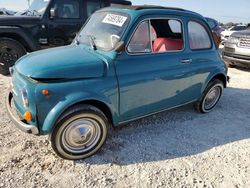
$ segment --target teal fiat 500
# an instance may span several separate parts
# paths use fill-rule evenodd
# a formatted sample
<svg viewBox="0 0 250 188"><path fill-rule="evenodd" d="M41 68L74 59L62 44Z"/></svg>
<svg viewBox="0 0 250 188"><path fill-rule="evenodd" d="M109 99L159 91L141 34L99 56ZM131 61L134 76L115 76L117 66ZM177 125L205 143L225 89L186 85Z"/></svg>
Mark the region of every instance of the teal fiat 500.
<svg viewBox="0 0 250 188"><path fill-rule="evenodd" d="M213 39L212 33L205 19L199 14L182 9L152 6L121 6L105 8L94 13L81 30L71 45L32 53L22 57L10 71L12 75L11 88L6 101L8 114L16 126L23 131L37 135L50 135L51 145L55 152L63 158L73 160L86 158L98 151L105 142L109 126L118 126L137 119L168 109L181 106L192 102L196 110L202 113L210 112L217 104L227 84L227 69L221 58Z"/></svg>

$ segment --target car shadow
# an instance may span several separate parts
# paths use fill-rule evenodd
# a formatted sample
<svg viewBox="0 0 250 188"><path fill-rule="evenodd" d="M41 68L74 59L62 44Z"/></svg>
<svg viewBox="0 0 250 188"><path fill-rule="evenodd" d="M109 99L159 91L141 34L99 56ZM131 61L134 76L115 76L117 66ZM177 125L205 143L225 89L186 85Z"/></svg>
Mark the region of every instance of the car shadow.
<svg viewBox="0 0 250 188"><path fill-rule="evenodd" d="M147 163L153 161L159 161L172 159L199 154L219 146L225 145L230 143L250 138L250 113L250 90L234 88L227 88L224 93L222 98L215 110L207 114L200 114L192 109L192 105L187 106L173 110L168 111L139 120L117 129L111 132L106 143L100 151L96 155L84 160L75 161L75 163L104 164L128 165L138 163Z"/></svg>

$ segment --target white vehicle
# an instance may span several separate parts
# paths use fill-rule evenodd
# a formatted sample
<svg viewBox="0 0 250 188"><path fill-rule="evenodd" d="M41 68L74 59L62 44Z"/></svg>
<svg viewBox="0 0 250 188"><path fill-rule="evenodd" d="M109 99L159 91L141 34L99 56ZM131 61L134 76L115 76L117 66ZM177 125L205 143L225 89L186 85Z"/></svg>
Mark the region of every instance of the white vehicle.
<svg viewBox="0 0 250 188"><path fill-rule="evenodd" d="M222 32L221 33L222 44L226 43L225 42L231 35L232 34L235 32L239 31L244 30L246 29L246 25L236 25L238 26L234 26Z"/></svg>

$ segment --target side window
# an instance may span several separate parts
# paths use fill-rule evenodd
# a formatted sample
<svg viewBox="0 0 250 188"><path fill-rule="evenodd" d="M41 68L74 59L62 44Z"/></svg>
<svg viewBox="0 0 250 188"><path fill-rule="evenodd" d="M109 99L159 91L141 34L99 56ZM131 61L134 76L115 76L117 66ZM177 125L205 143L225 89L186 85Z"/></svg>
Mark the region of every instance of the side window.
<svg viewBox="0 0 250 188"><path fill-rule="evenodd" d="M86 4L87 2L87 16L89 17L97 10L101 8L100 1L101 0L87 0Z"/></svg>
<svg viewBox="0 0 250 188"><path fill-rule="evenodd" d="M150 34L149 25L149 21L144 21L138 26L128 46L128 52L133 53L146 53L151 52L151 45Z"/></svg>
<svg viewBox="0 0 250 188"><path fill-rule="evenodd" d="M171 20L173 19L169 20L168 19L168 23L170 28L173 33L182 33L181 23L179 21L175 20Z"/></svg>
<svg viewBox="0 0 250 188"><path fill-rule="evenodd" d="M61 1L57 1L55 5L55 9L57 10L58 18L69 19L76 19L80 18L80 8L79 1L77 0L59 0Z"/></svg>
<svg viewBox="0 0 250 188"><path fill-rule="evenodd" d="M202 25L196 22L192 21L191 20L188 24L188 30L189 40L190 48L194 50L204 49L208 49L211 48L212 45L211 40L207 31Z"/></svg>
<svg viewBox="0 0 250 188"><path fill-rule="evenodd" d="M183 30L181 21L177 19L151 19L150 24L151 22L151 34L152 48L153 52L157 53L161 52L166 52L181 51L184 47L183 34Z"/></svg>

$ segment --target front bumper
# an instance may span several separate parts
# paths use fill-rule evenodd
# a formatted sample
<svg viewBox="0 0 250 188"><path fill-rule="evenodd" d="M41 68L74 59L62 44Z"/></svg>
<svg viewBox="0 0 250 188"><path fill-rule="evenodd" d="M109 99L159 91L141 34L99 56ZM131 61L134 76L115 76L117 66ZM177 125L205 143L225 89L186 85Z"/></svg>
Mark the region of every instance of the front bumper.
<svg viewBox="0 0 250 188"><path fill-rule="evenodd" d="M235 64L250 65L250 49L248 48L240 47L236 44L226 42L222 54L223 59L228 63L231 64Z"/></svg>
<svg viewBox="0 0 250 188"><path fill-rule="evenodd" d="M223 55L223 59L227 62L233 64L237 64L250 65L250 57L242 56L233 54L229 54L225 53Z"/></svg>
<svg viewBox="0 0 250 188"><path fill-rule="evenodd" d="M37 135L39 134L39 131L37 127L24 123L24 122L16 117L15 116L12 112L12 106L13 94L10 92L9 92L6 99L6 106L7 112L9 117L16 126L17 128L26 133Z"/></svg>

